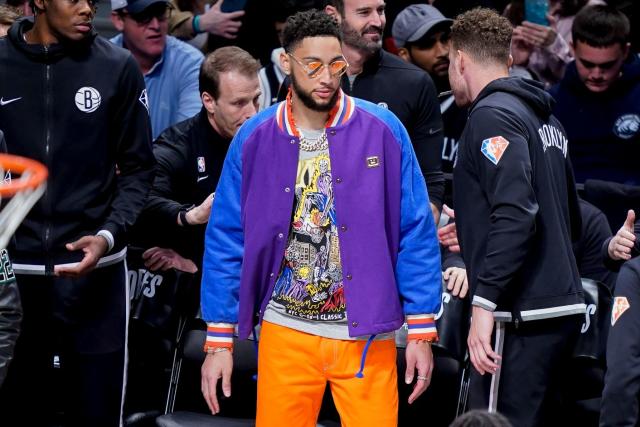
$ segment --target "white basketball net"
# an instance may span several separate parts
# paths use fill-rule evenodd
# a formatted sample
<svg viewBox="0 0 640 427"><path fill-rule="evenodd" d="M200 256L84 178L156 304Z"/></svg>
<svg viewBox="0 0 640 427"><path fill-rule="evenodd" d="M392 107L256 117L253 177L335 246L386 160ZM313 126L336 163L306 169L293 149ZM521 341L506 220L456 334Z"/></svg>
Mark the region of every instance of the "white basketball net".
<svg viewBox="0 0 640 427"><path fill-rule="evenodd" d="M44 193L46 188L46 181L34 189L27 189L18 192L10 198L3 200L0 194L0 207L3 207L0 211L0 250L5 248L15 231L31 209ZM25 180L29 178L30 172L26 171L16 179L10 170L5 170L0 163L0 187L9 184L12 179Z"/></svg>

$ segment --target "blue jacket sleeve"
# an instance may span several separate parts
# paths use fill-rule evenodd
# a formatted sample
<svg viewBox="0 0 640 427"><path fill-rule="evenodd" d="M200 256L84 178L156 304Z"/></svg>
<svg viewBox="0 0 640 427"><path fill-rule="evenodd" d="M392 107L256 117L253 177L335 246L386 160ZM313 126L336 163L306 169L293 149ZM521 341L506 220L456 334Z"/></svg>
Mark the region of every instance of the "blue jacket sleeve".
<svg viewBox="0 0 640 427"><path fill-rule="evenodd" d="M244 232L241 218L242 152L242 144L246 136L242 127L232 142L226 157L219 182L216 191L210 218L206 229L201 290L201 306L203 319L207 322L230 323L238 323L240 276L244 250Z"/></svg>
<svg viewBox="0 0 640 427"><path fill-rule="evenodd" d="M439 311L441 300L441 265L439 245L437 240L435 226L430 207L426 184L406 129L398 121L395 134L400 143L402 152L401 179L401 214L399 250L396 268L396 279L403 302L405 315L426 314L434 314Z"/></svg>

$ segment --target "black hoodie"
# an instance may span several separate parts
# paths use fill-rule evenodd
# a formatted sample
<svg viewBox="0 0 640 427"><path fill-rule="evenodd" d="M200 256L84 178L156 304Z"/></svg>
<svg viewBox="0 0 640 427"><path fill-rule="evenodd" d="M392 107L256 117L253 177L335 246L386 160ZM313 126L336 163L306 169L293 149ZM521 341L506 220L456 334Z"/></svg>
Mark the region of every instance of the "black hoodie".
<svg viewBox="0 0 640 427"><path fill-rule="evenodd" d="M578 239L581 227L580 212L571 166L567 158L567 139L559 122L551 114L553 100L538 83L518 78L502 78L492 82L483 89L470 108L469 120L461 137L454 173L454 201L456 208L456 220L464 260L467 267L473 304L494 311L497 320L531 320L583 313L585 309L580 280L572 248L572 238Z"/></svg>
<svg viewBox="0 0 640 427"><path fill-rule="evenodd" d="M33 25L32 21L23 18L12 26L7 37L0 40L0 128L4 132L9 153L37 159L50 169L46 193L28 215L16 233L11 252L15 270L20 271L20 265L37 274L51 273L54 264L78 261L83 257L82 251L70 252L63 245L85 235L92 235L101 230L107 230L114 239L112 251L120 251L126 244L124 237L128 228L133 224L142 208L151 183L154 161L150 140L150 129L143 78L134 60L128 52L95 35L78 42L68 42L47 46L25 43L23 36Z"/></svg>

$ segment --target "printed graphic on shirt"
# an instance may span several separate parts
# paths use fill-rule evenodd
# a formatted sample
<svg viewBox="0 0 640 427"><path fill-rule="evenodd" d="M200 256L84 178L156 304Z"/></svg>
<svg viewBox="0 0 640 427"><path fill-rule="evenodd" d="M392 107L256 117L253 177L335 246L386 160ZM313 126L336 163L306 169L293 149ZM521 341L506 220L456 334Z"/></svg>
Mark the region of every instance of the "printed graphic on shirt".
<svg viewBox="0 0 640 427"><path fill-rule="evenodd" d="M481 151L483 155L496 165L498 164L504 153L509 144L509 143L503 136L497 136L486 139L482 141Z"/></svg>
<svg viewBox="0 0 640 427"><path fill-rule="evenodd" d="M636 114L627 114L619 117L615 122L613 131L616 136L622 139L630 139L636 135L640 130L640 116Z"/></svg>
<svg viewBox="0 0 640 427"><path fill-rule="evenodd" d="M611 321L611 325L614 326L617 321L622 315L626 310L630 308L630 305L626 297L615 297L613 306L612 311Z"/></svg>
<svg viewBox="0 0 640 427"><path fill-rule="evenodd" d="M288 243L281 272L276 282L272 297L272 301L283 306L286 313L299 318L316 321L341 321L346 319L346 307L343 288L343 282L332 183L330 160L327 151L315 151L309 158L300 158L296 188L296 201Z"/></svg>
<svg viewBox="0 0 640 427"><path fill-rule="evenodd" d="M0 252L0 286L10 281L15 280L15 274L13 270L12 265L9 259L8 253L6 249L2 249Z"/></svg>

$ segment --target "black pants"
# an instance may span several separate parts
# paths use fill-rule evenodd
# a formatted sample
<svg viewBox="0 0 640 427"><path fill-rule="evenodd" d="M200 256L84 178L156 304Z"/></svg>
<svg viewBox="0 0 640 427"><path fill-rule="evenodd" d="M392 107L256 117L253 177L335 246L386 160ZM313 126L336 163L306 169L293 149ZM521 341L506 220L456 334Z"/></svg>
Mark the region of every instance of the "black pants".
<svg viewBox="0 0 640 427"><path fill-rule="evenodd" d="M7 378L0 392L0 424L4 427L33 426L49 426L59 412L64 412L64 426L116 427L120 424L124 379L127 314L126 268L124 261L114 265L98 269L79 279L26 275L19 275L17 279L21 294L24 313L21 334L16 345L14 360L10 366ZM59 357L59 368L54 367L54 355Z"/></svg>
<svg viewBox="0 0 640 427"><path fill-rule="evenodd" d="M558 422L562 400L565 376L584 319L584 315L574 315L526 322L520 322L517 329L513 323L496 322L494 334L495 350L502 355L499 371L494 375L486 374L482 377L472 366L470 382L469 406L473 409L486 409L499 412L506 416L513 425L518 427L562 425Z"/></svg>

